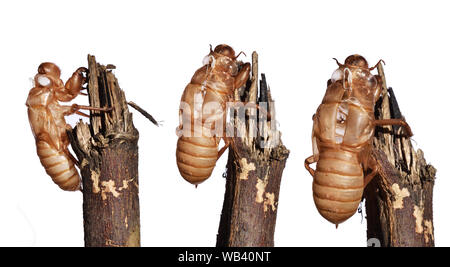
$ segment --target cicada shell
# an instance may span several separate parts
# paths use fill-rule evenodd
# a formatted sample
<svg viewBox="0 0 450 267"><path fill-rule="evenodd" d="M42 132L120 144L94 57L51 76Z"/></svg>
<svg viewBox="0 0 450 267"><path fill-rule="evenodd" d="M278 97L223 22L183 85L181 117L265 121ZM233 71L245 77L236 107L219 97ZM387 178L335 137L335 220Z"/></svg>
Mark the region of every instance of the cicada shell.
<svg viewBox="0 0 450 267"><path fill-rule="evenodd" d="M81 72L83 70L77 70L67 84L71 85L66 88L60 77L60 70L54 63L43 63L39 66L37 75L34 77L35 87L30 90L26 104L28 108L28 116L32 131L36 141L37 153L41 162L47 173L58 186L64 190L74 191L80 189L80 177L73 160L68 150L69 140L66 131L71 128L66 123L64 117L72 113L72 107L62 106L57 101L70 101L78 95L77 88L81 89L84 78Z"/></svg>
<svg viewBox="0 0 450 267"><path fill-rule="evenodd" d="M210 177L213 170L218 159L228 146L229 142L225 137L225 128L227 112L226 107L227 101L232 101L235 89L240 87L248 80L250 71L250 63L241 64L237 61L237 57L233 49L227 45L218 45L204 58L202 67L198 69L185 89L181 99L180 112L180 125L177 130L179 136L176 153L177 165L181 175L187 181L193 184L197 185ZM225 140L225 146L219 151L218 146L221 139Z"/></svg>
<svg viewBox="0 0 450 267"><path fill-rule="evenodd" d="M69 143L69 139L66 131L72 130L71 126L65 122L65 117L75 113L84 116L90 117L78 110L80 109L104 111L109 109L81 106L76 104L70 105L60 105L58 101L67 102L72 100L80 94L86 79L83 73L87 73L87 69L82 67L77 69L65 84L60 78L61 73L59 67L52 63L47 62L40 65L34 79L35 85L30 91L26 103L29 121L36 143L37 153L41 162L47 173L60 188L64 190L73 191L80 189L80 176L76 168L77 160L68 150Z"/></svg>
<svg viewBox="0 0 450 267"><path fill-rule="evenodd" d="M337 226L352 216L356 211L362 198L364 187L376 175L377 169L375 161L371 158L372 140L376 125L395 124L405 126L409 135L411 133L409 126L402 120L376 120L374 114L374 107L381 94L382 85L381 76L370 74L375 67L369 68L366 60L361 55L352 55L346 58L344 65L337 62L339 67L334 72L330 80L324 97L313 118L313 129L312 133L313 155L305 160L305 167L313 177L313 196L315 204L319 212L323 217ZM317 161L316 170L312 169L309 165ZM373 171L365 177L365 172L368 168Z"/></svg>

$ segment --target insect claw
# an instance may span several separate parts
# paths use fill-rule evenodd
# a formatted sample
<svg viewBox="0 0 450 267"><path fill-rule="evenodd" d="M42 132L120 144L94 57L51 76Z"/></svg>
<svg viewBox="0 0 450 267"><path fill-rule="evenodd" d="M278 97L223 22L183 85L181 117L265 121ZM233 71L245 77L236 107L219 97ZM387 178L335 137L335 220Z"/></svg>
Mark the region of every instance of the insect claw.
<svg viewBox="0 0 450 267"><path fill-rule="evenodd" d="M81 73L87 73L88 71L89 70L85 67L79 67L76 71L76 72Z"/></svg>

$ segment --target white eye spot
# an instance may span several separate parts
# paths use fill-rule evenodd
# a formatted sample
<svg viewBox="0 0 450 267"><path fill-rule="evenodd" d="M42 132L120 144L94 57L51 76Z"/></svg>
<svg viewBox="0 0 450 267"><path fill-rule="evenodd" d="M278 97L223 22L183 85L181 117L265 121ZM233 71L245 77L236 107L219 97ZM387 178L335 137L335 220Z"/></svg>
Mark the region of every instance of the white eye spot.
<svg viewBox="0 0 450 267"><path fill-rule="evenodd" d="M343 77L343 75L342 70L338 69L336 69L333 73L331 77L331 81L334 82L342 79Z"/></svg>
<svg viewBox="0 0 450 267"><path fill-rule="evenodd" d="M38 81L39 85L43 86L47 86L50 85L50 81L49 78L48 78L44 76L40 76L39 78L38 76Z"/></svg>
<svg viewBox="0 0 450 267"><path fill-rule="evenodd" d="M206 65L211 64L211 67L214 67L215 61L215 60L214 56L210 55L208 55L204 57L203 62L202 60L203 65Z"/></svg>
<svg viewBox="0 0 450 267"><path fill-rule="evenodd" d="M210 56L208 55L204 57L203 62L202 60L203 65L208 65L210 62Z"/></svg>

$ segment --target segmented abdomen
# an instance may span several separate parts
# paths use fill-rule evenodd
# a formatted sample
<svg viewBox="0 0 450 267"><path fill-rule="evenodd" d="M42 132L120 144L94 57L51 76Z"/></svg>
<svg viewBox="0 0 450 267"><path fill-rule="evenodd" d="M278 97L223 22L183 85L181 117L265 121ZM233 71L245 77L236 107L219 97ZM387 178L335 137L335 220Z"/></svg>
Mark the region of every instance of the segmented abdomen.
<svg viewBox="0 0 450 267"><path fill-rule="evenodd" d="M338 149L324 149L320 152L320 156L314 176L313 187L313 191L314 201L319 212L325 219L335 224L341 223L349 218L356 212L362 197L364 186L364 176L362 167L358 160L356 153L345 151Z"/></svg>
<svg viewBox="0 0 450 267"><path fill-rule="evenodd" d="M215 166L218 156L218 146L214 137L189 137L181 136L178 140L176 154L178 168L183 178L187 181L195 185L199 184L210 177Z"/></svg>
<svg viewBox="0 0 450 267"><path fill-rule="evenodd" d="M44 167L47 173L52 179L61 189L69 191L77 191L80 187L80 177L71 159L63 152L59 151L53 147L47 142L43 140L37 140L36 144L37 146L37 153L40 159L41 163Z"/></svg>

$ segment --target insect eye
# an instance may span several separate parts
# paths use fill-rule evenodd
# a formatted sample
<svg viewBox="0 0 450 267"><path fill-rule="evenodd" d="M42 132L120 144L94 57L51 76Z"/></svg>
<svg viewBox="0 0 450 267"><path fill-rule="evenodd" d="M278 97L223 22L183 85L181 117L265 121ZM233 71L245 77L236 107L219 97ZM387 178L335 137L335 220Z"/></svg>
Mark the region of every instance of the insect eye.
<svg viewBox="0 0 450 267"><path fill-rule="evenodd" d="M333 73L331 77L331 82L334 82L342 79L343 78L343 74L342 70L338 68L339 69L336 69Z"/></svg>
<svg viewBox="0 0 450 267"><path fill-rule="evenodd" d="M236 64L232 64L229 66L231 74L232 75L234 76L237 75L238 72L238 68Z"/></svg>
<svg viewBox="0 0 450 267"><path fill-rule="evenodd" d="M50 85L51 83L50 79L48 77L44 76L39 76L37 80L38 84L41 86L46 87Z"/></svg>
<svg viewBox="0 0 450 267"><path fill-rule="evenodd" d="M371 76L368 81L368 83L371 88L375 88L377 85L377 80L375 76Z"/></svg>

